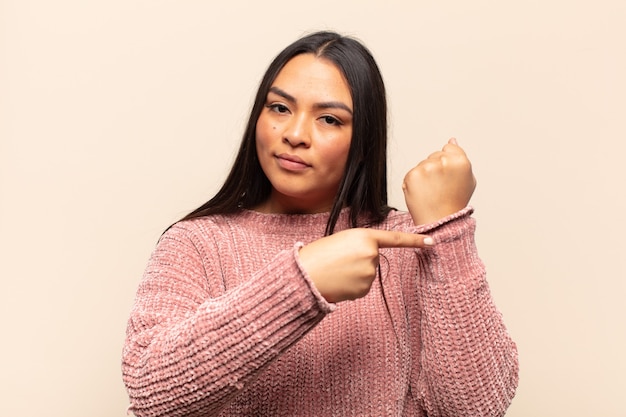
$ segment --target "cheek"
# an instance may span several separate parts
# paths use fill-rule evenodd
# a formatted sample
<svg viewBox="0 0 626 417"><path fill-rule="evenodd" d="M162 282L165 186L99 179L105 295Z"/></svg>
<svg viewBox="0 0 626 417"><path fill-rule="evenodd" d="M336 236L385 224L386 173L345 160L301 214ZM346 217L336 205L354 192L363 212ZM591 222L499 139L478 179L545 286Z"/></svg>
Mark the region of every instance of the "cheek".
<svg viewBox="0 0 626 417"><path fill-rule="evenodd" d="M262 118L259 118L256 126L255 133L255 139L257 150L259 150L267 145L268 140L267 129L264 122Z"/></svg>
<svg viewBox="0 0 626 417"><path fill-rule="evenodd" d="M277 127L272 121L262 115L261 115L257 121L255 133L256 135L257 149L260 145L265 147L269 146L276 134Z"/></svg>
<svg viewBox="0 0 626 417"><path fill-rule="evenodd" d="M339 146L335 145L328 148L325 153L324 158L330 163L334 170L342 175L346 165L349 151L349 141L347 144L343 144Z"/></svg>

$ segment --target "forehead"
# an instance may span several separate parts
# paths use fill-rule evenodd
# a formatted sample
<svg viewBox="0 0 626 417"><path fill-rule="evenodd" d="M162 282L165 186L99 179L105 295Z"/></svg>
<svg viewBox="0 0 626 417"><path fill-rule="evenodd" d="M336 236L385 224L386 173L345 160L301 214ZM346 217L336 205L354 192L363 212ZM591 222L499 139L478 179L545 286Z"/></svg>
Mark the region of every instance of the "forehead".
<svg viewBox="0 0 626 417"><path fill-rule="evenodd" d="M324 99L341 100L351 107L352 101L349 85L343 74L333 62L323 57L318 57L309 53L305 53L297 56L288 61L278 74L272 85L294 95L312 96L319 96L318 99Z"/></svg>

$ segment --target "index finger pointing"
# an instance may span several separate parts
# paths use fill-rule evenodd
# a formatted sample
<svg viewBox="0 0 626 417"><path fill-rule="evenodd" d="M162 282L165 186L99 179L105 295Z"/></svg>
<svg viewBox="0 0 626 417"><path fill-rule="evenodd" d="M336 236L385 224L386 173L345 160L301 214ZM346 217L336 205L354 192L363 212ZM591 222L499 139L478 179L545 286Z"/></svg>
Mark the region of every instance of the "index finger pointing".
<svg viewBox="0 0 626 417"><path fill-rule="evenodd" d="M379 248L391 248L414 247L412 248L428 247L433 245L434 241L431 237L423 235L396 231L376 230L372 230L374 239L377 241Z"/></svg>

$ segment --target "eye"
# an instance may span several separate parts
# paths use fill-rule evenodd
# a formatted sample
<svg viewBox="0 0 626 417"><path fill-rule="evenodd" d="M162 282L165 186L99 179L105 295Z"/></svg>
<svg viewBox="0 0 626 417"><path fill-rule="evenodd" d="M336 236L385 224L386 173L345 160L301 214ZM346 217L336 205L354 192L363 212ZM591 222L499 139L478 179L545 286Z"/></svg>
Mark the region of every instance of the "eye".
<svg viewBox="0 0 626 417"><path fill-rule="evenodd" d="M288 107L283 104L279 103L272 103L274 104L269 104L265 106L271 110L269 111L277 112L275 113L284 114L289 112L289 111Z"/></svg>
<svg viewBox="0 0 626 417"><path fill-rule="evenodd" d="M342 123L336 118L335 117L326 115L321 117L322 122L329 125L341 125Z"/></svg>

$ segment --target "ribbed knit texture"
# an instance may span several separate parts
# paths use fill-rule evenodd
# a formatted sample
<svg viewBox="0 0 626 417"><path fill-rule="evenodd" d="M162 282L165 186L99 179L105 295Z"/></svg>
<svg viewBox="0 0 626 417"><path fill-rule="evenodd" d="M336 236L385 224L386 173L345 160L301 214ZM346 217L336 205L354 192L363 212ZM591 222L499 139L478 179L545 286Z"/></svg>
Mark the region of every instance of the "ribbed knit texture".
<svg viewBox="0 0 626 417"><path fill-rule="evenodd" d="M137 416L466 416L502 416L513 398L518 380L517 351L490 296L483 265L478 257L474 241L475 224L470 207L433 225L415 228L408 213L392 212L378 228L428 234L437 242L433 249L382 249L380 258L382 279L377 278L367 296L354 301L329 304L320 295L299 263L298 248L322 236L329 214L299 215L278 215L244 211L238 214L206 217L178 223L162 236L149 262L130 317L123 354L123 376L131 401L130 410ZM336 231L348 228L348 211L343 210Z"/></svg>

